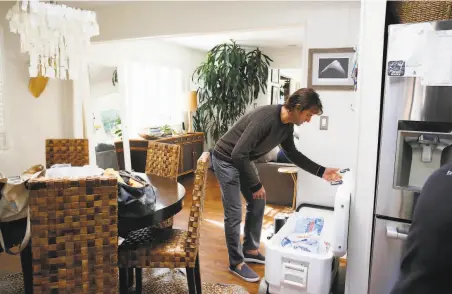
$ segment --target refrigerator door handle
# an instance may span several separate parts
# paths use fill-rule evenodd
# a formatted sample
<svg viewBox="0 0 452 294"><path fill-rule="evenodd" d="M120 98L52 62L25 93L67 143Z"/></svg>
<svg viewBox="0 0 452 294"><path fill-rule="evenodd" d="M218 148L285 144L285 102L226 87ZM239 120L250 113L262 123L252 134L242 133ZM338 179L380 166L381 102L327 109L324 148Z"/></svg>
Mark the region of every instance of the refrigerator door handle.
<svg viewBox="0 0 452 294"><path fill-rule="evenodd" d="M399 230L395 227L390 225L386 225L386 233L387 237L393 239L406 240L408 235L404 231L403 233L398 231Z"/></svg>

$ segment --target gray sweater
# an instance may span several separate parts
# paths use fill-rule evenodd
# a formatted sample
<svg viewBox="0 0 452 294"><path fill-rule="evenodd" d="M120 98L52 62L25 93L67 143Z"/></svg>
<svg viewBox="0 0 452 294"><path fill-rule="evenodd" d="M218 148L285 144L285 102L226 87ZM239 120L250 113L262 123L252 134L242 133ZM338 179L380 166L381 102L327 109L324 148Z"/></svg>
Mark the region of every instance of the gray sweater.
<svg viewBox="0 0 452 294"><path fill-rule="evenodd" d="M218 141L214 149L214 154L219 159L231 163L238 169L252 192L258 191L262 186L256 173L252 165L253 161L266 154L279 145L284 151L289 160L301 168L310 173L322 178L325 168L314 162L298 151L295 146L293 136L294 128L293 124L284 124L281 120L280 115L282 105L268 105L256 108L241 117Z"/></svg>

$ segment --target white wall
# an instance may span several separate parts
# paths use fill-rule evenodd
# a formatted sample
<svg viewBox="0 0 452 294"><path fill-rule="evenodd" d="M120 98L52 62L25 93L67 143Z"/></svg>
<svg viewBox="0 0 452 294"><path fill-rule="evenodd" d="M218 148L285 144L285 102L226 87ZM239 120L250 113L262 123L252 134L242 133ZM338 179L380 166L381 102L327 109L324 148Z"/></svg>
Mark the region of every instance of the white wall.
<svg viewBox="0 0 452 294"><path fill-rule="evenodd" d="M191 80L194 69L202 63L206 57L206 53L198 50L192 49L154 38L149 39L116 41L110 42L93 43L87 54L87 63L91 62L105 65L116 66L124 62L144 62L156 65L168 66L181 68L187 78L186 83L187 90L194 89Z"/></svg>
<svg viewBox="0 0 452 294"><path fill-rule="evenodd" d="M5 120L8 150L0 151L0 171L9 176L18 175L33 164L45 164L45 138L68 138L72 136L72 117L71 110L72 100L70 92L71 82L67 81L49 80L47 87L37 100L29 93L28 88L29 77L28 72L28 55L20 53L20 44L18 35L10 33L8 23L5 19L7 11L15 2L0 2L0 12L1 24L4 34L4 46L5 52L2 52L4 80L3 84L6 122Z"/></svg>
<svg viewBox="0 0 452 294"><path fill-rule="evenodd" d="M303 52L301 47L272 48L265 47L261 48L261 50L273 60L271 63L270 68L279 69L288 69L287 72L292 74L297 81L299 82L301 78L299 71L301 71L302 65L302 54ZM257 106L268 105L271 103L271 92L272 84L269 76L267 86L267 91L265 94L261 92L258 97L249 108L250 109L254 108L254 102ZM294 90L295 88L295 82L291 84L291 89ZM304 32L300 31L300 36L302 36Z"/></svg>
<svg viewBox="0 0 452 294"><path fill-rule="evenodd" d="M187 91L196 89L191 80L194 71L204 60L206 56L205 52L200 51L188 48L169 42L164 41L157 38L149 38L137 40L127 40L95 43L91 45L86 55L86 63L91 64L110 66L121 66L129 62L134 62L152 64L156 66L165 66L178 68L182 70L185 80L185 90ZM184 117L185 126L188 127L188 117L185 112ZM76 87L83 92L80 88L86 87L77 83ZM82 95L76 95L76 100L83 99ZM130 134L131 138L137 137L137 134ZM81 112L81 105L78 105L78 111ZM119 80L122 73L119 72ZM180 123L178 125L173 127L180 127Z"/></svg>
<svg viewBox="0 0 452 294"><path fill-rule="evenodd" d="M96 98L102 96L108 95L114 93L119 93L118 85L113 85L112 79L114 71L115 71L115 67L111 66L107 66L91 63L88 65L89 69L90 91L91 97Z"/></svg>
<svg viewBox="0 0 452 294"><path fill-rule="evenodd" d="M262 48L262 51L267 55L273 59L271 66L273 68L301 68L303 63L302 56L302 47L287 47L285 48ZM301 30L300 34L300 38L302 37L303 33Z"/></svg>
<svg viewBox="0 0 452 294"><path fill-rule="evenodd" d="M300 139L295 142L301 152L316 162L326 167L351 168L355 166L356 160L356 148L358 136L356 119L357 115L356 107L357 93L353 91L318 91L324 108L324 115L329 117L329 126L327 131L320 131L319 116L312 119L311 123L296 127L296 131L300 134ZM315 16L308 18L306 23L305 42L303 53L303 72L302 87L307 87L308 61L308 49L313 48L330 48L353 47L357 44L358 40L360 17L360 9L354 7L337 11L342 17L336 20L334 25L324 21L328 14L321 18ZM311 175L300 169L298 180L298 191L297 204L306 202L330 206L334 206L334 197L336 189L320 178Z"/></svg>

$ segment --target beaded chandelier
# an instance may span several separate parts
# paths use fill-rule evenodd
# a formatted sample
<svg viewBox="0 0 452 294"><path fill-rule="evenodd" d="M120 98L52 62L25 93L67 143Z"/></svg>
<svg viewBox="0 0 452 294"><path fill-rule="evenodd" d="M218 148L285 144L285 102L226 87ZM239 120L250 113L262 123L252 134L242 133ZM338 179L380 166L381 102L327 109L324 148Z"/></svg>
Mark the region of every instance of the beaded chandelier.
<svg viewBox="0 0 452 294"><path fill-rule="evenodd" d="M90 42L91 37L99 35L99 27L96 20L96 12L77 9L68 6L51 3L39 2L39 0L27 0L25 1L18 1L8 12L6 17L10 25L10 31L20 35L21 53L28 53L30 58L29 71L30 77L42 76L51 78L64 80L69 79L76 79L80 65L80 58L85 51Z"/></svg>

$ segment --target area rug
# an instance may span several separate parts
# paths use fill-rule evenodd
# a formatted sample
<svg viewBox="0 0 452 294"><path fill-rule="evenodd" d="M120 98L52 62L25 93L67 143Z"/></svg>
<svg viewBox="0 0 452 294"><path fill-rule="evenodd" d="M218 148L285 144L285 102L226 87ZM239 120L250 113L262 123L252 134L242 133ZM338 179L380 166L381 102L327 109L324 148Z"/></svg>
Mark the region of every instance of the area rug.
<svg viewBox="0 0 452 294"><path fill-rule="evenodd" d="M188 294L188 289L184 270L159 269L143 269L143 289L142 293L157 294ZM22 273L0 275L0 294L24 294ZM218 284L202 282L202 288L203 294L250 294L242 287L237 285L225 284ZM129 293L134 293L134 287L129 289Z"/></svg>

